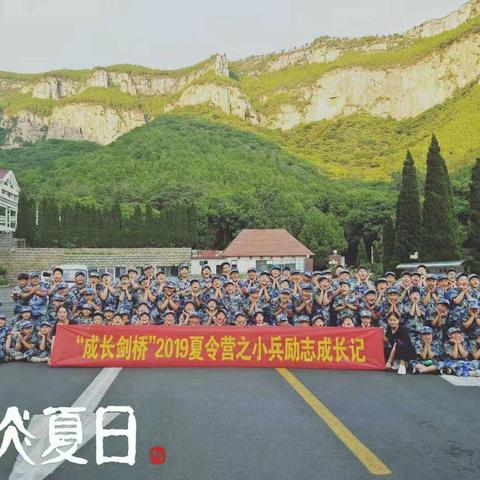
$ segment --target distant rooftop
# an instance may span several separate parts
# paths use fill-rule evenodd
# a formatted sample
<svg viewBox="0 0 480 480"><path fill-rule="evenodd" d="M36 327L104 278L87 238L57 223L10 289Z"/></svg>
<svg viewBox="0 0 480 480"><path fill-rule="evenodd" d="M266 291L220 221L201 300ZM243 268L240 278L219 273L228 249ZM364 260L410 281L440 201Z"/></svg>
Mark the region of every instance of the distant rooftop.
<svg viewBox="0 0 480 480"><path fill-rule="evenodd" d="M192 259L220 259L224 258L221 251L209 250L197 250L192 252Z"/></svg>
<svg viewBox="0 0 480 480"><path fill-rule="evenodd" d="M0 179L4 179L11 170L5 169L0 169Z"/></svg>
<svg viewBox="0 0 480 480"><path fill-rule="evenodd" d="M312 256L315 254L307 248L287 231L284 229L244 229L238 235L228 246L223 252L223 257L245 257L268 256Z"/></svg>
<svg viewBox="0 0 480 480"><path fill-rule="evenodd" d="M403 263L397 265L396 269L401 269L416 268L420 265L424 265L428 268L440 268L445 267L443 268L449 267L453 268L462 266L465 260L457 260L453 261L449 261L427 262Z"/></svg>

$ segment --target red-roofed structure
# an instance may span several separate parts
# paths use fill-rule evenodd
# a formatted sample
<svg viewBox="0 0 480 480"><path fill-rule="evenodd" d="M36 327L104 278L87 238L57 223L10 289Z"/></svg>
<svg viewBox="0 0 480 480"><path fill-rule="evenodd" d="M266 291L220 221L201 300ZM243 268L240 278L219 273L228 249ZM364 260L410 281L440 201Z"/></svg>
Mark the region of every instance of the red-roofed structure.
<svg viewBox="0 0 480 480"><path fill-rule="evenodd" d="M214 273L220 273L221 263L227 261L242 274L247 273L248 268L254 268L258 271L269 270L275 265L281 268L288 267L296 270L303 271L312 269L314 253L288 232L284 229L244 229L238 235L226 248L223 252L213 251L196 252L192 256L192 274L200 274L201 266L208 265Z"/></svg>
<svg viewBox="0 0 480 480"><path fill-rule="evenodd" d="M310 250L288 232L284 229L244 229L239 234L229 245L223 252L224 257L249 257L256 256L283 257L287 256L292 257L309 257L315 255Z"/></svg>

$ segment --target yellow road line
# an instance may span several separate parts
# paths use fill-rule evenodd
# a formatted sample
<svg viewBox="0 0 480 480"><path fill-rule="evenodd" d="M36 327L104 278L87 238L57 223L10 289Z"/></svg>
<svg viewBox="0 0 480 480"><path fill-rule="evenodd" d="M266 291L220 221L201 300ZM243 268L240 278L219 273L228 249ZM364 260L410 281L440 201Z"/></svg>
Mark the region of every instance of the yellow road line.
<svg viewBox="0 0 480 480"><path fill-rule="evenodd" d="M375 475L388 475L392 473L388 467L367 447L323 404L287 369L283 368L276 368L277 372L283 377L335 434L368 470L371 473Z"/></svg>

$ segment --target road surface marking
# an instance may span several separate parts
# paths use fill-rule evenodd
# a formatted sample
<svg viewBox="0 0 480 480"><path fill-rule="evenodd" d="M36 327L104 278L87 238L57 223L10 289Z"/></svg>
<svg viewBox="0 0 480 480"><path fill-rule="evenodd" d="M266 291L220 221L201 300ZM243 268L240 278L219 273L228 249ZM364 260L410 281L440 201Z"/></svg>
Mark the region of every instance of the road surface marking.
<svg viewBox="0 0 480 480"><path fill-rule="evenodd" d="M276 368L277 371L292 387L345 445L370 472L375 475L388 475L392 473L390 469L367 447L321 402L288 370L284 368Z"/></svg>
<svg viewBox="0 0 480 480"><path fill-rule="evenodd" d="M35 462L35 466L31 466L19 455L17 455L16 461L8 480L42 480L55 471L63 462L41 465L42 458L41 455L49 446L48 432L49 416L40 415L34 415L29 423L28 430L35 436L37 440L32 440L32 446L30 448L23 443L27 455ZM122 369L120 368L104 368L95 378L72 405L72 407L85 407L86 411L80 414L81 416L83 433L83 443L79 448L83 447L89 440L95 436L96 430L96 426L95 422L96 418L94 411ZM104 427L120 414L106 414L104 420ZM51 405L54 406L67 406L65 405Z"/></svg>
<svg viewBox="0 0 480 480"><path fill-rule="evenodd" d="M460 377L453 375L441 375L441 378L452 384L456 386L468 386L472 387L473 386L480 387L480 377Z"/></svg>

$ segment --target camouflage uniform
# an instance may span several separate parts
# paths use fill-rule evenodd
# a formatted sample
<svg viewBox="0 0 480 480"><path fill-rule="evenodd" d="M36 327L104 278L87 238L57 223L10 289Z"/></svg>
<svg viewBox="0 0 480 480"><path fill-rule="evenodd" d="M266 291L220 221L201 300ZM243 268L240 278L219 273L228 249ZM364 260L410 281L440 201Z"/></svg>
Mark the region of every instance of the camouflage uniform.
<svg viewBox="0 0 480 480"><path fill-rule="evenodd" d="M41 321L45 319L47 313L48 303L48 296L41 297L37 295L33 295L29 300L29 305L32 310L32 320L36 329L38 329L40 325ZM41 291L46 293L47 289L43 283L39 284Z"/></svg>
<svg viewBox="0 0 480 480"><path fill-rule="evenodd" d="M36 352L36 346L39 340L38 334L33 330L29 335L25 337L25 340L34 345L32 348L27 348L20 343L20 331L13 335L12 340L12 345L10 351L8 352L9 356L16 360L29 360ZM27 321L22 321L18 326L21 331L24 328L28 325L33 326L33 322ZM20 351L15 347L20 344Z"/></svg>
<svg viewBox="0 0 480 480"><path fill-rule="evenodd" d="M443 354L443 347L440 341L434 338L431 344L431 350L434 355L434 359L423 360L420 356L424 349L425 345L424 341L421 336L415 340L414 346L417 358L410 362L410 365L413 369L416 365L421 364L425 366L433 365L438 368L442 368L443 364L442 358Z"/></svg>
<svg viewBox="0 0 480 480"><path fill-rule="evenodd" d="M12 329L11 325L5 325L1 327L0 328L0 363L4 361L6 354L6 345L8 336L12 334Z"/></svg>
<svg viewBox="0 0 480 480"><path fill-rule="evenodd" d="M353 283L352 289L352 293L356 295L360 298L364 296L366 291L369 290L375 290L375 286L371 281L367 280L365 281L357 281Z"/></svg>
<svg viewBox="0 0 480 480"><path fill-rule="evenodd" d="M420 316L412 316L410 313L413 304L410 300L402 305L402 314L401 316L403 324L407 329L411 339L413 346L420 338L421 331L424 325L425 319L425 308L420 301L419 307L421 314Z"/></svg>
<svg viewBox="0 0 480 480"><path fill-rule="evenodd" d="M226 311L228 320L233 321L237 312L243 312L243 308L244 300L240 295L235 293L231 294L225 293L222 300L223 306Z"/></svg>
<svg viewBox="0 0 480 480"><path fill-rule="evenodd" d="M461 358L457 359L454 359L450 357L453 351L454 347L453 343L448 340L444 344L445 359L444 363L445 367L449 367L456 376L467 376L469 371L476 370L476 363ZM469 347L468 343L464 339L462 343L463 348L468 351Z"/></svg>
<svg viewBox="0 0 480 480"><path fill-rule="evenodd" d="M460 303L456 304L453 300L461 293L461 289L456 288L450 290L449 295L449 299L451 302L451 307L448 319L449 326L457 326L461 327L462 322L468 315L468 310L469 298L467 293Z"/></svg>
<svg viewBox="0 0 480 480"><path fill-rule="evenodd" d="M347 303L351 305L358 305L357 298L354 293L350 293L345 296L341 294L337 295L333 301L333 308L345 305ZM337 324L340 325L343 318L347 316L351 316L354 319L356 315L356 311L350 308L346 308L336 313L337 320Z"/></svg>

